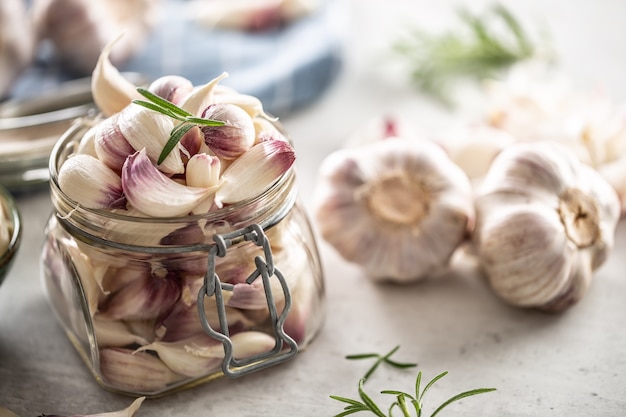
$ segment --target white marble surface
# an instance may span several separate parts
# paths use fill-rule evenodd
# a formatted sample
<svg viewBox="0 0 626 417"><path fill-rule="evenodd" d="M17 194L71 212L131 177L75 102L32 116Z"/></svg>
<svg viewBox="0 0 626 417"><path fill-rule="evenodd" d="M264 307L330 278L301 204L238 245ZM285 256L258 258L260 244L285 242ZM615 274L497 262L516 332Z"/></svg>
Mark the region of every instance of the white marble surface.
<svg viewBox="0 0 626 417"><path fill-rule="evenodd" d="M375 285L365 279L359 269L342 261L330 247L321 243L327 286L327 318L322 331L309 349L287 364L238 380L220 380L159 399L146 401L137 416L302 416L330 416L341 412L341 406L327 397L331 394L356 397L356 383L369 364L344 360L344 355L369 351L383 352L401 344L397 359L417 362L427 378L445 370L451 373L434 388L426 402L432 406L460 391L481 386L497 387L498 391L455 404L441 415L521 416L626 416L626 277L626 222L618 227L615 253L598 273L588 295L575 307L561 316L511 308L496 299L473 270L462 265L448 277L409 286ZM296 142L303 199L309 203L318 165L326 154L338 147L348 135L372 117L387 113L407 117L418 126L434 130L472 114L473 100L469 95L464 108L449 114L406 87L402 80L382 78L380 68L385 42L396 34L405 22L416 22L426 28L441 28L454 21L452 9L457 2L341 0L348 20L345 25L347 65L335 85L318 103L282 120ZM96 384L54 319L40 289L38 257L43 238L43 228L51 207L46 191L18 197L25 225L22 246L13 270L0 289L0 404L24 417L45 414L88 414L127 407L131 399L104 391ZM504 3L526 23L540 22L551 35L563 67L583 89L602 82L616 101L626 102L626 3L622 0L531 0ZM415 373L382 368L368 385L368 393L389 388L411 390ZM487 1L471 1L472 8L483 8Z"/></svg>

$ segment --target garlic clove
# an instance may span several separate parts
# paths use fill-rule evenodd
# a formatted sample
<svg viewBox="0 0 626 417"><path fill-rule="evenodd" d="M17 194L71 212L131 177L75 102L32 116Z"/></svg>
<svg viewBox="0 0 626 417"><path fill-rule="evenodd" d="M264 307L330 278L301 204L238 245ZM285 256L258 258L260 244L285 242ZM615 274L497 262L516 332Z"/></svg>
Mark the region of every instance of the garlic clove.
<svg viewBox="0 0 626 417"><path fill-rule="evenodd" d="M97 106L107 117L121 111L135 99L142 99L142 96L136 91L136 87L132 83L125 79L115 66L114 67L109 58L112 49L115 44L122 37L120 36L107 44L101 52L92 74L92 82L91 89L94 101Z"/></svg>
<svg viewBox="0 0 626 417"><path fill-rule="evenodd" d="M143 345L147 345L149 342L142 337L132 333L126 325L122 321L102 319L100 315L96 315L93 320L93 323L96 336L96 342L99 347L122 347L134 344Z"/></svg>
<svg viewBox="0 0 626 417"><path fill-rule="evenodd" d="M256 117L253 119L254 125L256 138L254 143L258 143L271 140L280 140L288 142L287 137L280 131L279 131L274 123L262 117Z"/></svg>
<svg viewBox="0 0 626 417"><path fill-rule="evenodd" d="M125 208L126 200L123 194L121 179L117 174L98 159L85 154L77 154L67 159L59 170L58 179L59 186L64 193L83 207L95 209L112 208Z"/></svg>
<svg viewBox="0 0 626 417"><path fill-rule="evenodd" d="M148 158L145 150L141 150L128 158L122 170L122 187L129 203L136 209L149 216L158 217L175 217L187 214L206 197L213 193L216 187L200 188L186 186L173 181L158 170Z"/></svg>
<svg viewBox="0 0 626 417"><path fill-rule="evenodd" d="M233 104L227 103L216 103L208 106L202 113L202 118L226 122L223 126L203 126L200 128L203 134L205 142L214 154L221 158L228 159L235 159L248 150L254 145L256 137L254 125L251 117L241 108Z"/></svg>
<svg viewBox="0 0 626 417"><path fill-rule="evenodd" d="M207 334L198 334L190 338L174 342L169 342L157 341L139 348L135 352L153 351L170 369L178 374L190 377L199 377L211 374L220 370L223 356L223 348L221 343L211 337ZM204 357L191 353L187 347L189 346L215 346L216 349L222 350L222 358L218 355L211 357Z"/></svg>
<svg viewBox="0 0 626 417"><path fill-rule="evenodd" d="M222 183L215 195L215 203L218 207L242 201L254 197L268 188L290 169L295 160L295 152L289 143L278 140L273 140L257 144L237 158L222 174Z"/></svg>
<svg viewBox="0 0 626 417"><path fill-rule="evenodd" d="M236 359L244 359L271 350L276 344L276 340L271 336L265 333L256 331L245 331L232 335L230 338L233 345L233 357ZM203 358L217 358L221 360L224 356L224 353L222 344L212 344L207 346L197 345L189 345L185 348L194 355Z"/></svg>
<svg viewBox="0 0 626 417"><path fill-rule="evenodd" d="M221 80L228 77L228 73L224 72L221 75L213 79L204 85L196 88L180 101L180 107L192 114L199 116L203 110L211 104L213 104L214 95L214 91Z"/></svg>
<svg viewBox="0 0 626 417"><path fill-rule="evenodd" d="M139 397L132 402L127 408L120 410L116 411L93 414L84 415L84 414L68 416L64 416L47 414L43 414L40 416L57 417L133 417L138 410L145 399L145 397ZM10 415L2 415L2 409L0 406L0 417L13 417Z"/></svg>
<svg viewBox="0 0 626 417"><path fill-rule="evenodd" d="M166 75L158 78L149 85L148 89L149 91L166 100L174 104L178 105L184 97L186 97L193 89L193 85L191 81L184 77L176 75Z"/></svg>
<svg viewBox="0 0 626 417"><path fill-rule="evenodd" d="M105 383L118 389L127 390L131 392L140 393L156 392L165 388L170 385L182 380L185 376L177 374L171 370L158 358L146 352L133 352L133 350L121 348L105 348L100 350L100 369Z"/></svg>
<svg viewBox="0 0 626 417"><path fill-rule="evenodd" d="M221 167L220 159L218 157L202 153L192 156L187 164L186 171L186 182L188 186L202 188L212 187L219 184Z"/></svg>
<svg viewBox="0 0 626 417"><path fill-rule="evenodd" d="M121 134L136 151L140 151L144 148L147 155L155 165L158 160L159 156L170 137L170 133L174 127L174 121L167 116L135 104L131 104L120 113L118 120L118 127ZM182 161L180 153L175 148L158 167L161 172L168 174L179 174L184 173L184 165Z"/></svg>
<svg viewBox="0 0 626 417"><path fill-rule="evenodd" d="M262 117L275 122L278 119L265 113L262 103L257 97L236 92L231 92L224 90L215 90L212 101L214 103L228 103L236 105L244 110L253 118L258 117Z"/></svg>
<svg viewBox="0 0 626 417"><path fill-rule="evenodd" d="M119 119L120 113L117 113L104 120L95 127L94 138L94 149L97 157L109 167L118 173L120 173L123 165L127 157L135 152L134 148L131 145L126 139L119 128Z"/></svg>
<svg viewBox="0 0 626 417"><path fill-rule="evenodd" d="M80 140L76 148L76 152L74 153L80 154L84 154L92 156L98 158L95 148L95 144L96 130L97 130L96 125L88 129Z"/></svg>
<svg viewBox="0 0 626 417"><path fill-rule="evenodd" d="M99 306L101 317L113 320L138 320L153 319L169 312L181 296L181 284L179 279L162 268L156 268L152 272L135 279L125 286L105 299Z"/></svg>

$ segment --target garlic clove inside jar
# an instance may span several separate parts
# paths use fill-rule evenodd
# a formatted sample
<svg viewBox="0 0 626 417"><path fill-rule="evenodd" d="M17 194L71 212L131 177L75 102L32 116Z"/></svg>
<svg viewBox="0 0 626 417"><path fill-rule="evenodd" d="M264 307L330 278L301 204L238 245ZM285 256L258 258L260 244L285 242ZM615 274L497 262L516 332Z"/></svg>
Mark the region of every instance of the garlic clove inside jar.
<svg viewBox="0 0 626 417"><path fill-rule="evenodd" d="M515 144L505 150L496 158L477 193L476 202L476 224L473 240L481 264L495 293L508 303L516 306L537 308L548 311L562 311L577 303L587 291L594 273L605 261L613 247L615 229L620 213L619 199L613 189L595 170L583 164L563 145L549 142Z"/></svg>

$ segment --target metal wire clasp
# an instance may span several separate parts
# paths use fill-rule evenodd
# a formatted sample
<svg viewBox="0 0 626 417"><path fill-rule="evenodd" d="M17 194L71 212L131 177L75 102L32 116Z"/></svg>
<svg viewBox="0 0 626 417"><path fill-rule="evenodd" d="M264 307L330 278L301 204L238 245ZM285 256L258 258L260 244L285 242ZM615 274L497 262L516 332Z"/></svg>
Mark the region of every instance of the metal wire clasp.
<svg viewBox="0 0 626 417"><path fill-rule="evenodd" d="M208 334L222 343L225 355L222 365L223 373L230 377L237 377L281 363L293 357L298 351L297 343L289 336L285 332L283 327L292 303L290 291L282 273L274 266L272 254L268 239L263 230L258 224L253 224L248 227L228 234L214 236L215 245L211 246L208 257L208 268L204 278L204 283L198 294L197 306L201 324ZM261 277L271 321L274 331L275 345L271 350L243 359L237 359L233 357L233 344L229 336L229 332L224 301L222 291L233 291L234 285L227 283L221 283L219 277L215 271L215 257L225 257L228 248L242 240L249 241L263 248L265 260L260 256L256 256L254 260L257 269L245 280L250 286L257 278ZM215 296L216 305L220 327L219 331L212 328L208 321L204 307L204 296L210 297ZM269 280L273 275L279 280L284 296L285 304L280 316L278 316Z"/></svg>

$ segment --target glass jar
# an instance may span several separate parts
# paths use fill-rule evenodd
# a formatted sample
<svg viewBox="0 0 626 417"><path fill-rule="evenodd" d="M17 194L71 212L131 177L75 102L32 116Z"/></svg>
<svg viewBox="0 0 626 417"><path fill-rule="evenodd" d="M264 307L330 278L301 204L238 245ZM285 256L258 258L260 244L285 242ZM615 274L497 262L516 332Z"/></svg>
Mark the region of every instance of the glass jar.
<svg viewBox="0 0 626 417"><path fill-rule="evenodd" d="M238 376L287 360L309 344L321 326L323 316L324 284L318 251L306 212L299 202L295 172L293 167L272 186L255 198L202 215L173 218L149 218L133 217L116 212L83 208L73 201L58 187L58 171L63 162L73 153L87 128L87 124L77 124L65 133L51 153L50 181L53 212L48 222L42 256L42 281L48 300L69 338L100 384L108 389L132 395L157 396L204 382L223 375Z"/></svg>

